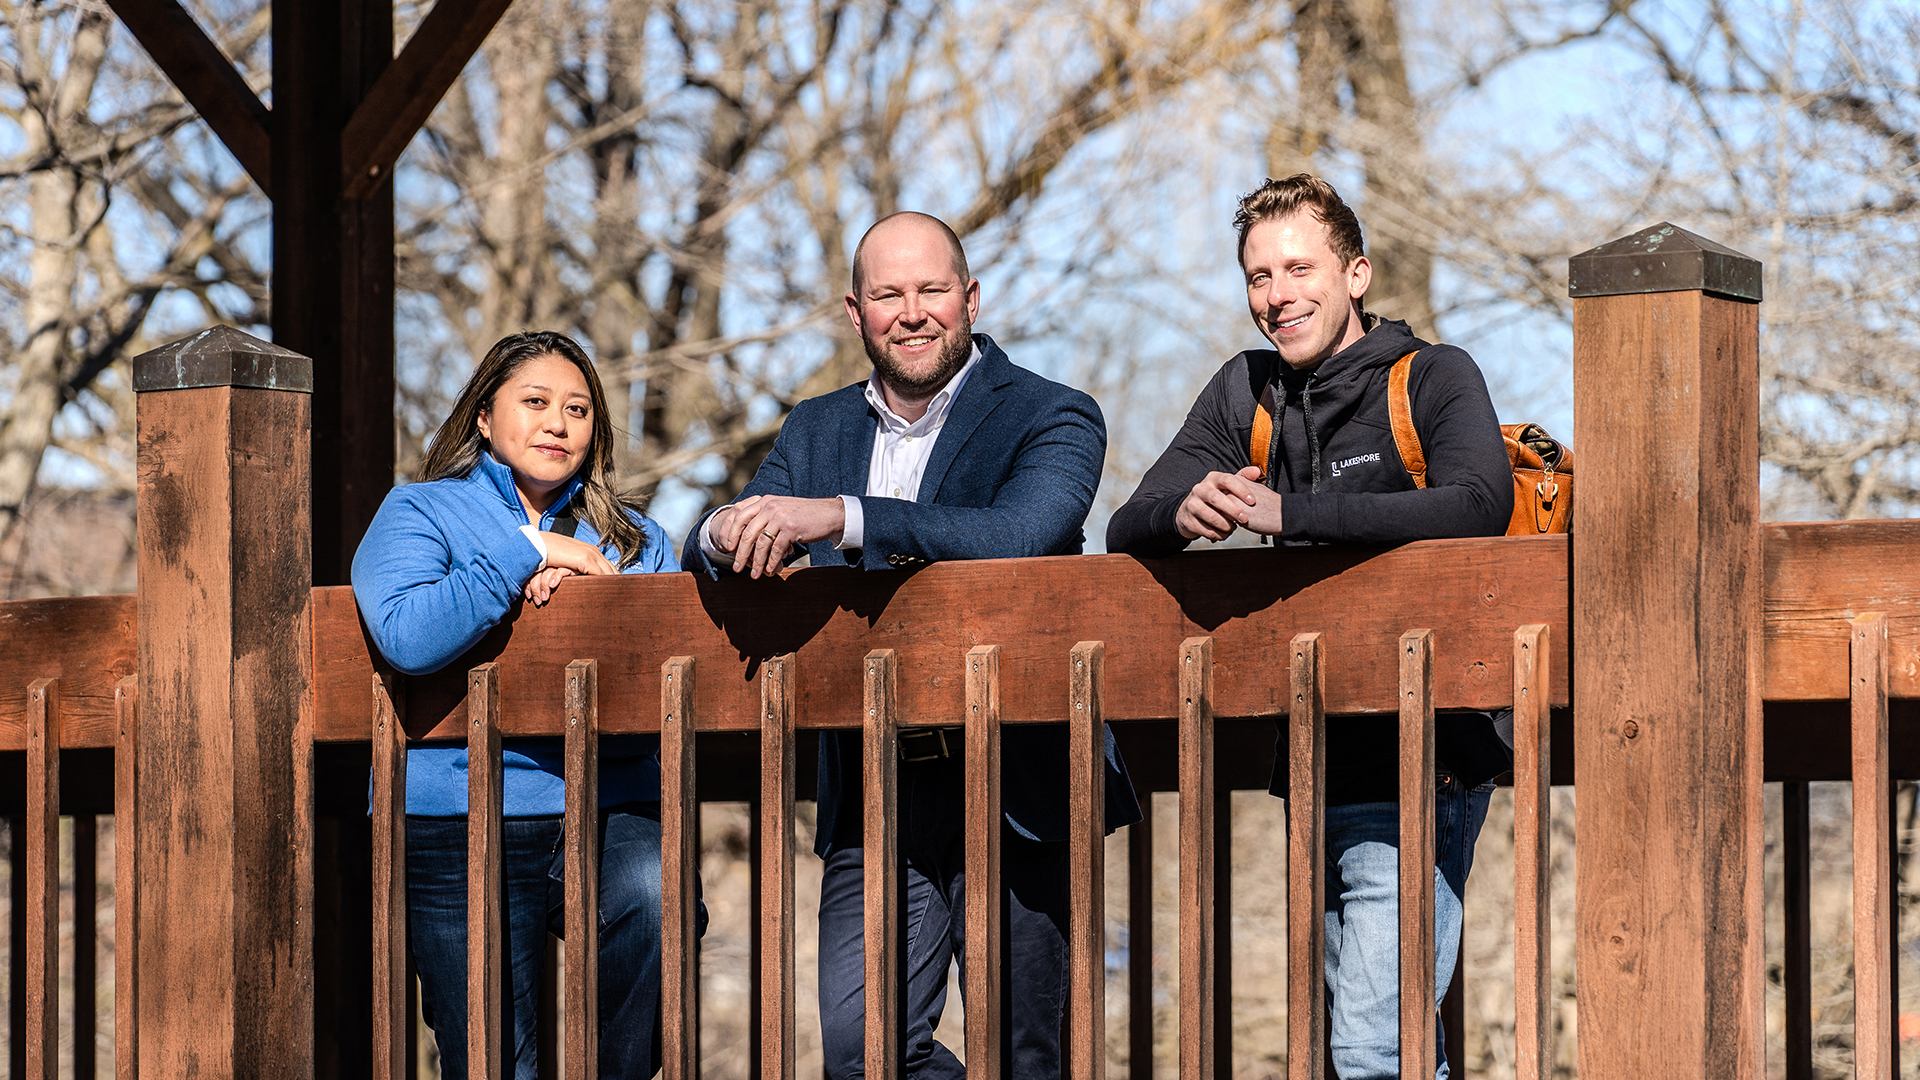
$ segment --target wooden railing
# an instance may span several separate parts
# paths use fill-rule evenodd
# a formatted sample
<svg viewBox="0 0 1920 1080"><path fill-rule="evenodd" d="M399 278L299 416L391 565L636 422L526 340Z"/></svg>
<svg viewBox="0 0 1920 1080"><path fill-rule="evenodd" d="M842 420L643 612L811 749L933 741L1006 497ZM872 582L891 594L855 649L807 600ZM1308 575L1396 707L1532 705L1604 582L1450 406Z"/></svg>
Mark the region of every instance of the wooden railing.
<svg viewBox="0 0 1920 1080"><path fill-rule="evenodd" d="M1353 714L1399 714L1405 848L1431 844L1431 717L1442 709L1516 708L1516 1005L1521 1075L1546 1075L1546 790L1582 781L1576 899L1582 1075L1750 1074L1761 1053L1760 783L1787 782L1789 1062L1809 1061L1808 986L1806 780L1855 780L1856 1054L1875 1069L1894 1061L1889 778L1920 776L1920 740L1899 738L1920 684L1920 522L1759 525L1753 295L1726 297L1713 251L1690 265L1666 249L1628 278L1654 287L1576 300L1576 421L1582 424L1581 528L1573 537L1430 541L1385 550L1277 549L940 564L910 575L818 568L767 581L712 583L683 574L569 582L547 609L520 612L446 672L400 679L375 662L348 589L309 587L306 360L224 330L198 336L140 361L140 594L0 604L0 752L21 783L0 785L13 821L13 1076L51 1077L56 1034L56 831L61 810L116 814L116 1068L121 1076L355 1076L358 1059L383 1076L405 1075L404 748L411 740L465 740L486 768L473 768L471 966L476 1004L498 991L497 861L500 739L558 733L568 742L568 1076L592 1070L593 777L598 734L662 734L668 1077L697 1075L697 974L691 930L695 799L728 787L755 800L760 818L757 979L761 1076L792 1076L794 1047L792 804L805 768L794 748L813 729L863 732L867 841L891 843L892 740L903 725L966 728L969 893L993 894L997 733L1004 724L1067 723L1073 736L1070 1072L1096 1078L1104 1069L1099 737L1112 724L1139 789L1180 792L1180 1075L1199 1080L1232 1067L1224 790L1264 787L1273 758L1268 725L1284 717L1290 769L1288 1064L1296 1079L1321 1075L1321 763L1325 726ZM363 806L333 797L373 765L370 977L353 976L322 911ZM867 1064L875 1077L894 1074L892 860L880 860L869 889ZM1403 1007L1410 1018L1432 1014L1431 875L1403 878ZM969 1012L987 1019L1005 984L992 964L968 965ZM970 1070L991 1076L999 1037L991 1021L967 1025ZM1404 1024L1407 1075L1431 1074L1431 1025ZM473 1031L476 1076L498 1064L497 1032ZM993 941L998 904L974 903L969 938ZM1135 1076L1146 1028L1134 1010Z"/></svg>

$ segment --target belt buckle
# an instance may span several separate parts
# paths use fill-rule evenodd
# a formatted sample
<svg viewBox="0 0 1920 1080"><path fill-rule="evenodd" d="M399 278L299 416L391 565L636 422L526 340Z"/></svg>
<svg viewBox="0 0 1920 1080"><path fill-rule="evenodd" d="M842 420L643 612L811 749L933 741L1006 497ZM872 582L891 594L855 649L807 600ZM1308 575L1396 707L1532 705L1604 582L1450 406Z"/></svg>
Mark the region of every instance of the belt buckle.
<svg viewBox="0 0 1920 1080"><path fill-rule="evenodd" d="M941 759L951 756L951 751L946 742L946 728L932 728L906 732L899 737L899 750L902 761L912 763ZM933 747L926 752L917 754L909 751L909 742L929 743Z"/></svg>

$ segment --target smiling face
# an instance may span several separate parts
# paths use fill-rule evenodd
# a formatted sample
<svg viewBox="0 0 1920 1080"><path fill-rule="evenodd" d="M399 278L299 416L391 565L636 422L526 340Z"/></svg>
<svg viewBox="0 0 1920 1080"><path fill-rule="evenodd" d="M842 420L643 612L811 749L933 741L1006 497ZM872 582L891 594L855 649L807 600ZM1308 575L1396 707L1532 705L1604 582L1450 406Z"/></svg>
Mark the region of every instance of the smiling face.
<svg viewBox="0 0 1920 1080"><path fill-rule="evenodd" d="M910 420L952 377L972 354L971 324L978 311L979 282L963 275L951 241L937 224L915 215L902 215L877 225L863 241L855 293L845 296L846 309L878 373L890 407Z"/></svg>
<svg viewBox="0 0 1920 1080"><path fill-rule="evenodd" d="M1330 246L1328 228L1305 210L1257 223L1247 231L1243 256L1249 309L1255 324L1292 368L1308 370L1365 335L1356 301L1364 295L1370 282L1370 264L1363 255L1343 267Z"/></svg>
<svg viewBox="0 0 1920 1080"><path fill-rule="evenodd" d="M493 456L511 469L522 500L533 513L543 512L558 497L558 493L586 462L592 445L594 415L587 381L578 367L560 355L546 354L528 361L509 374L477 420L481 436L488 441Z"/></svg>

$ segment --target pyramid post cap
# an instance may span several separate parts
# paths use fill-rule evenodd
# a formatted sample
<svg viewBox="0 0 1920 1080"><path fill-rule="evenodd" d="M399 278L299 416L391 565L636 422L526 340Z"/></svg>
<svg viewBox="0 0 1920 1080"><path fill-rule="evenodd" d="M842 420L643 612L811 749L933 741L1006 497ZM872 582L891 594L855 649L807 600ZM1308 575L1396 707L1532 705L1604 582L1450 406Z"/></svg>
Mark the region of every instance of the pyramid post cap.
<svg viewBox="0 0 1920 1080"><path fill-rule="evenodd" d="M1667 222L1663 222L1570 257L1569 264L1569 295L1574 298L1700 290L1719 297L1758 303L1762 298L1762 268L1759 260Z"/></svg>
<svg viewBox="0 0 1920 1080"><path fill-rule="evenodd" d="M212 327L135 357L132 363L135 392L223 386L270 389L309 393L313 391L313 364L308 357L226 325Z"/></svg>

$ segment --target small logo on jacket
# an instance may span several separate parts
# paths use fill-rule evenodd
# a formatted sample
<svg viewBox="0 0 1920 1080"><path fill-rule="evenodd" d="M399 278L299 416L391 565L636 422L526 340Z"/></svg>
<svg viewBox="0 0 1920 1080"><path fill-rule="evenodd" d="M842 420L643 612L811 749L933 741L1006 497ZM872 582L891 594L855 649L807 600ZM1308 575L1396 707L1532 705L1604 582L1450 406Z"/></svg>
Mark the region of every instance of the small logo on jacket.
<svg viewBox="0 0 1920 1080"><path fill-rule="evenodd" d="M1359 464L1377 462L1381 460L1381 453L1375 452L1333 462L1331 466L1331 475L1340 476L1343 470Z"/></svg>

